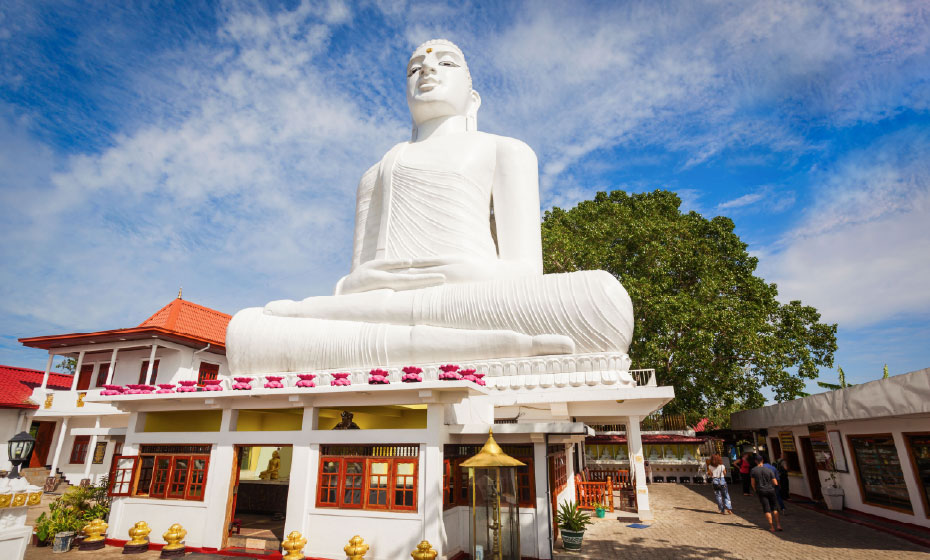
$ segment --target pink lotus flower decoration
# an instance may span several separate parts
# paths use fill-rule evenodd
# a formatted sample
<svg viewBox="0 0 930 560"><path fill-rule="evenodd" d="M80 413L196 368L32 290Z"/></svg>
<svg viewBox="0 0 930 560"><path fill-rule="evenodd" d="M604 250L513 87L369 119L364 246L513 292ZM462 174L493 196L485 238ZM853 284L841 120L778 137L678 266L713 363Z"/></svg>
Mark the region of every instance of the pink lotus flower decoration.
<svg viewBox="0 0 930 560"><path fill-rule="evenodd" d="M197 392L197 381L189 380L185 380L183 381L179 381L180 387L176 388L178 393L191 392Z"/></svg>
<svg viewBox="0 0 930 560"><path fill-rule="evenodd" d="M462 377L463 380L474 382L478 382L475 376L476 369L463 369L458 372Z"/></svg>
<svg viewBox="0 0 930 560"><path fill-rule="evenodd" d="M473 374L476 379L475 378L475 383L479 385L480 386L486 386L486 382L482 378L486 375L483 373L477 373Z"/></svg>
<svg viewBox="0 0 930 560"><path fill-rule="evenodd" d="M174 393L174 389L175 385L173 384L159 384L160 389L154 392L157 394L161 394Z"/></svg>
<svg viewBox="0 0 930 560"><path fill-rule="evenodd" d="M388 378L389 372L381 369L371 369L368 384L388 384L389 380Z"/></svg>
<svg viewBox="0 0 930 560"><path fill-rule="evenodd" d="M349 373L332 373L333 380L331 382L331 386L350 386L352 381L348 379Z"/></svg>
<svg viewBox="0 0 930 560"><path fill-rule="evenodd" d="M300 379L296 384L297 387L302 387L311 388L316 386L313 380L317 376L313 374L298 374L298 378Z"/></svg>
<svg viewBox="0 0 930 560"><path fill-rule="evenodd" d="M101 395L119 395L124 393L124 388L119 385L113 385L109 384L107 385L103 385L103 391L101 391Z"/></svg>
<svg viewBox="0 0 930 560"><path fill-rule="evenodd" d="M248 377L238 377L234 378L236 382L232 387L235 390L251 390L251 383L254 378Z"/></svg>
<svg viewBox="0 0 930 560"><path fill-rule="evenodd" d="M155 388L152 386L144 384L130 384L126 386L130 389L125 394L151 394Z"/></svg>
<svg viewBox="0 0 930 560"><path fill-rule="evenodd" d="M443 365L438 368L443 372L439 374L438 379L443 380L461 380L462 376L456 371L459 369L459 365L453 365L449 364L447 365Z"/></svg>
<svg viewBox="0 0 930 560"><path fill-rule="evenodd" d="M222 380L218 379L213 380L203 380L203 391L221 391L224 389L221 385Z"/></svg>
<svg viewBox="0 0 930 560"><path fill-rule="evenodd" d="M401 369L404 373L400 381L407 383L412 382L422 382L422 377L419 375L422 373L422 369L418 367L408 366Z"/></svg>
<svg viewBox="0 0 930 560"><path fill-rule="evenodd" d="M264 385L264 388L282 388L285 386L281 382L284 376L265 376L266 382Z"/></svg>

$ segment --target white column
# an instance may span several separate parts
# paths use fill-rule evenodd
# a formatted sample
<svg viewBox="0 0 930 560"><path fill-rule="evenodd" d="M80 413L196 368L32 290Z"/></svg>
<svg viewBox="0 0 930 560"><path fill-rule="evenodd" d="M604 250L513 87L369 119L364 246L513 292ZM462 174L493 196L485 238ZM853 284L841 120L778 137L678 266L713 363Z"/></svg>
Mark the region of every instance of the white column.
<svg viewBox="0 0 930 560"><path fill-rule="evenodd" d="M79 354L76 364L73 377L71 389L73 391L77 390L78 380L79 382L80 372L83 364L83 360L85 353L82 349Z"/></svg>
<svg viewBox="0 0 930 560"><path fill-rule="evenodd" d="M550 538L552 529L552 517L557 513L551 511L551 503L552 499L549 493L547 470L548 461L546 443L534 443L533 447L535 495L536 499L536 521L534 525L536 529L536 558L549 558Z"/></svg>
<svg viewBox="0 0 930 560"><path fill-rule="evenodd" d="M90 479L90 473L93 457L98 439L96 431L91 437L87 453L85 459L85 465L83 477L85 479ZM95 417L95 422L94 429L100 429L100 416Z"/></svg>
<svg viewBox="0 0 930 560"><path fill-rule="evenodd" d="M50 475L54 476L58 468L60 456L62 450L64 439L68 431L68 427L69 417L65 416L62 420L51 467L51 471Z"/></svg>
<svg viewBox="0 0 930 560"><path fill-rule="evenodd" d="M152 382L152 374L154 366L155 356L157 348L157 344L153 343L148 364L145 383L149 386Z"/></svg>
<svg viewBox="0 0 930 560"><path fill-rule="evenodd" d="M22 409L19 413L17 419L17 424L15 432L14 430L14 435L19 433L23 431L26 431L23 426L25 420L28 414L28 409Z"/></svg>
<svg viewBox="0 0 930 560"><path fill-rule="evenodd" d="M54 354L50 353L47 362L41 386L41 389L46 389L52 364L53 364Z"/></svg>
<svg viewBox="0 0 930 560"><path fill-rule="evenodd" d="M112 352L111 359L109 364L108 373L106 380L106 384L112 384L112 381L115 370L118 348L114 348Z"/></svg>
<svg viewBox="0 0 930 560"><path fill-rule="evenodd" d="M653 514L650 508L648 490L644 465L644 460L640 428L640 418L637 416L629 416L627 423L627 437L629 449L632 461L632 466L635 473L636 496L638 515L641 521L650 521L654 519Z"/></svg>
<svg viewBox="0 0 930 560"><path fill-rule="evenodd" d="M445 554L444 548L443 523L442 485L443 471L443 459L442 448L445 438L443 429L445 422L443 405L430 403L427 407L427 425L430 435L424 443L420 445L420 476L418 494L419 506L423 521L423 539L429 541L440 555Z"/></svg>

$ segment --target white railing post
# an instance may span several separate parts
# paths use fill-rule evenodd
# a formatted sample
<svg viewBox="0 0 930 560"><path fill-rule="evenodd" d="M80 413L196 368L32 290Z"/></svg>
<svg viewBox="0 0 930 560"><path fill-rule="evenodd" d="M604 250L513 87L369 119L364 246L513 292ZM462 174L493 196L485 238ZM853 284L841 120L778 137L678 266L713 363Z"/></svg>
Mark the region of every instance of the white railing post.
<svg viewBox="0 0 930 560"><path fill-rule="evenodd" d="M112 384L112 381L115 370L118 348L114 348L112 352L111 359L109 365L108 372L106 380L106 384Z"/></svg>
<svg viewBox="0 0 930 560"><path fill-rule="evenodd" d="M58 466L65 436L67 433L69 418L66 416L62 418L62 423L57 441L51 469L50 476L55 476Z"/></svg>
<svg viewBox="0 0 930 560"><path fill-rule="evenodd" d="M148 364L145 380L145 385L151 385L153 380L152 379L152 374L154 367L155 357L157 348L157 344L153 343Z"/></svg>
<svg viewBox="0 0 930 560"><path fill-rule="evenodd" d="M50 352L44 374L43 379L41 386L41 389L46 389L52 365L54 358L54 354Z"/></svg>
<svg viewBox="0 0 930 560"><path fill-rule="evenodd" d="M98 435L96 430L91 437L85 460L83 479L89 479L91 467L96 446L98 439ZM95 417L95 424L94 426L95 430L100 428L100 416Z"/></svg>
<svg viewBox="0 0 930 560"><path fill-rule="evenodd" d="M74 371L72 383L71 387L71 391L77 390L78 380L79 382L80 372L83 364L83 360L85 353L82 349L79 354Z"/></svg>

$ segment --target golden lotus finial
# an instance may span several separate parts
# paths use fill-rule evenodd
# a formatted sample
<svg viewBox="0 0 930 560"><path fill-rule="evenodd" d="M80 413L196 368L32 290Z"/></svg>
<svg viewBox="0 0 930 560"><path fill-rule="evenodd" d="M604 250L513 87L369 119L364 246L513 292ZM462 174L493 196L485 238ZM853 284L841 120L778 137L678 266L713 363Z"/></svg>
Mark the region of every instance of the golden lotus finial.
<svg viewBox="0 0 930 560"><path fill-rule="evenodd" d="M431 544L428 541L424 540L418 544L416 549L410 554L414 560L433 560L438 556L438 552L432 548Z"/></svg>
<svg viewBox="0 0 930 560"><path fill-rule="evenodd" d="M305 557L303 553L303 548L307 543L307 539L302 536L300 532L296 531L292 531L282 543L282 548L287 551L282 560L303 560Z"/></svg>
<svg viewBox="0 0 930 560"><path fill-rule="evenodd" d="M101 535L106 532L108 525L103 519L99 518L92 521L83 527L82 532L87 536L84 540L85 543L90 542L96 542L105 540L105 537Z"/></svg>
<svg viewBox="0 0 930 560"><path fill-rule="evenodd" d="M182 541L188 532L178 523L175 523L170 526L167 532L162 535L167 544L161 549L170 551L183 549L185 546Z"/></svg>
<svg viewBox="0 0 930 560"><path fill-rule="evenodd" d="M364 542L363 538L358 535L356 535L350 539L348 545L344 547L344 551L348 557L347 560L363 560L365 555L369 549L369 545Z"/></svg>
<svg viewBox="0 0 930 560"><path fill-rule="evenodd" d="M135 546L147 545L149 540L147 536L151 533L151 529L144 520L135 523L133 527L129 529L128 533L130 537L130 541L125 544Z"/></svg>

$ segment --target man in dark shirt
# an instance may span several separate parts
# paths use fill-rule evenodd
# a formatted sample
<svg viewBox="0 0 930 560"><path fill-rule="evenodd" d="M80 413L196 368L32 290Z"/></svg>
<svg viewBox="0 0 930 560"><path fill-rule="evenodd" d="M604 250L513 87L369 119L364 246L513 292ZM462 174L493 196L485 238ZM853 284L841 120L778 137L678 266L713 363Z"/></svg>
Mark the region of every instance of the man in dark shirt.
<svg viewBox="0 0 930 560"><path fill-rule="evenodd" d="M777 478L771 469L765 467L763 463L763 458L759 455L755 455L755 461L756 465L750 472L752 486L758 497L762 505L763 511L770 526L770 531L783 531L780 521L779 513L776 504L775 490L778 484Z"/></svg>

